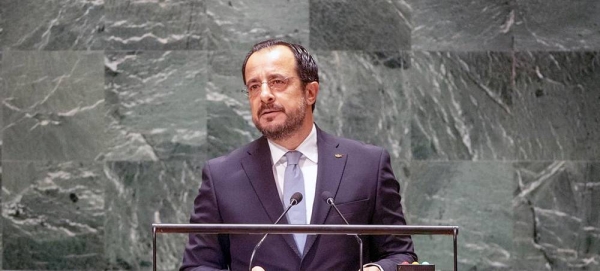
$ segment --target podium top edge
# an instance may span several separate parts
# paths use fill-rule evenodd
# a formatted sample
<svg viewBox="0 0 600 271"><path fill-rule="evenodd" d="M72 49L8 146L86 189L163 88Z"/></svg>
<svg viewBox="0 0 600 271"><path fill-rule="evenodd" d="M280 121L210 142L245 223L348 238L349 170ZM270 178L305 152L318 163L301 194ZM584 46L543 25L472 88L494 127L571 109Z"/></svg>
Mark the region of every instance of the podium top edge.
<svg viewBox="0 0 600 271"><path fill-rule="evenodd" d="M156 233L195 233L218 234L265 234L263 233L276 234L305 233L310 234L349 234L372 235L458 235L459 226L436 226L414 225L335 225L331 224L323 225L309 224L305 225L289 224L280 224L276 225L270 224L181 224L155 223L151 225Z"/></svg>

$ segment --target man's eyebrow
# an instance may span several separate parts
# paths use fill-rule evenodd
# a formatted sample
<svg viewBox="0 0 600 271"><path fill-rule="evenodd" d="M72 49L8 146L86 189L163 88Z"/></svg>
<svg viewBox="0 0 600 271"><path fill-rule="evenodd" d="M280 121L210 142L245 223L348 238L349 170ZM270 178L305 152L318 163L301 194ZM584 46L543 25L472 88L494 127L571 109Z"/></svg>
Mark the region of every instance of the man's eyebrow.
<svg viewBox="0 0 600 271"><path fill-rule="evenodd" d="M285 78L286 76L276 73L278 74L273 74L268 76L268 79L281 78Z"/></svg>
<svg viewBox="0 0 600 271"><path fill-rule="evenodd" d="M249 79L247 82L246 80L246 84L254 83L255 82L259 82L259 80L255 78L253 78Z"/></svg>
<svg viewBox="0 0 600 271"><path fill-rule="evenodd" d="M287 77L283 75L278 73L274 73L267 76L267 80L275 79L280 78L285 78ZM256 78L251 78L246 81L246 84L258 82L260 82L260 80Z"/></svg>

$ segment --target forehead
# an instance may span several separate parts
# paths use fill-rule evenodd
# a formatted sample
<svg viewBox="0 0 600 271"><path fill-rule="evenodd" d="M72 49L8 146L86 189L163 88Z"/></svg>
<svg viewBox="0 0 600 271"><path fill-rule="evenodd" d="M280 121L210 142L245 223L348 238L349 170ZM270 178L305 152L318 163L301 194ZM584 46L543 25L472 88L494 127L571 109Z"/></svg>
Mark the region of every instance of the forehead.
<svg viewBox="0 0 600 271"><path fill-rule="evenodd" d="M246 81L257 78L255 77L266 76L273 74L278 74L290 76L296 73L296 63L294 55L290 48L282 45L277 45L275 46L262 49L252 54L248 59L245 70Z"/></svg>

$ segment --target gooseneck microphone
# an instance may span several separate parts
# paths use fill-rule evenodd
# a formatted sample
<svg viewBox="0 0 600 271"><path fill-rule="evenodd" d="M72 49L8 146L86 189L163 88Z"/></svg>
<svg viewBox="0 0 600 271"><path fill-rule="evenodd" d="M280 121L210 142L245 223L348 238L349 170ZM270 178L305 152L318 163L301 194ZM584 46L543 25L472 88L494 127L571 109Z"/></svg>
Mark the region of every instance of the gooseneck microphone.
<svg viewBox="0 0 600 271"><path fill-rule="evenodd" d="M302 193L298 192L295 192L290 198L290 204L285 210L278 218L275 222L274 224L278 224L281 219L285 216L292 207L298 204L302 201L303 197ZM268 233L267 233L263 235L263 236L253 249L249 263L249 271L252 271L252 264L256 253L258 249L262 244L268 235Z"/></svg>
<svg viewBox="0 0 600 271"><path fill-rule="evenodd" d="M328 191L324 191L321 195L323 200L329 205L332 206L339 215L347 225L351 225L349 223L337 207L335 203L334 202L333 195ZM356 239L359 245L359 257L360 271L363 271L363 243L359 236L356 234L352 234Z"/></svg>

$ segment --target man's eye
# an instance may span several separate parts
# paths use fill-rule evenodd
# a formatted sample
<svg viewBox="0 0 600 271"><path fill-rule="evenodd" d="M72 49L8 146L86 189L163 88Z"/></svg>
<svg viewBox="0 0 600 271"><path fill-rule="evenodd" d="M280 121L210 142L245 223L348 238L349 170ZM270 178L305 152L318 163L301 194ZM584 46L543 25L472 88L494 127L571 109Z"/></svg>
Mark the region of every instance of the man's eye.
<svg viewBox="0 0 600 271"><path fill-rule="evenodd" d="M247 87L249 91L254 91L260 88L260 85L258 84L252 84Z"/></svg>
<svg viewBox="0 0 600 271"><path fill-rule="evenodd" d="M284 79L274 79L269 82L270 87L277 88L277 89L281 88L285 86L286 82Z"/></svg>

